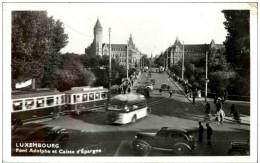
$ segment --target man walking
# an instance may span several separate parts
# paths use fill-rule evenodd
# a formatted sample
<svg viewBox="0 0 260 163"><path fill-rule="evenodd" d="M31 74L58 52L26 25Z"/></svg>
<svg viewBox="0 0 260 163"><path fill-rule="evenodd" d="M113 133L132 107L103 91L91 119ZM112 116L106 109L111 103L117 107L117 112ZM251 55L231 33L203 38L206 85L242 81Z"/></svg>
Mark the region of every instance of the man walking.
<svg viewBox="0 0 260 163"><path fill-rule="evenodd" d="M168 93L170 94L170 98L171 98L173 93L172 90Z"/></svg>
<svg viewBox="0 0 260 163"><path fill-rule="evenodd" d="M208 123L206 124L207 130L207 137L208 145L212 145L211 142L211 135L213 134L212 129L209 125Z"/></svg>
<svg viewBox="0 0 260 163"><path fill-rule="evenodd" d="M204 128L201 124L200 120L199 122L199 133L198 142L203 142L203 138Z"/></svg>
<svg viewBox="0 0 260 163"><path fill-rule="evenodd" d="M195 104L195 98L196 94L194 90L193 92L193 104Z"/></svg>

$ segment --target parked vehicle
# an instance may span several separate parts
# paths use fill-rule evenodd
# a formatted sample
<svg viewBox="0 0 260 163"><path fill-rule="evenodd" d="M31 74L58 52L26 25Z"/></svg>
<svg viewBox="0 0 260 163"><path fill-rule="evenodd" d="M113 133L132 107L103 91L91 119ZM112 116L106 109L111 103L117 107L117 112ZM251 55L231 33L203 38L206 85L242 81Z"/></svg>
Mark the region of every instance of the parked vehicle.
<svg viewBox="0 0 260 163"><path fill-rule="evenodd" d="M148 71L149 67L147 66L144 67L144 72Z"/></svg>
<svg viewBox="0 0 260 163"><path fill-rule="evenodd" d="M108 96L107 98L108 89L104 88L102 86L100 87L74 87L70 90L69 91L65 91L66 97L65 113L79 114L86 111L94 111L103 109L106 107Z"/></svg>
<svg viewBox="0 0 260 163"><path fill-rule="evenodd" d="M138 86L137 90L136 88L136 93L140 94L145 95L147 87L145 86Z"/></svg>
<svg viewBox="0 0 260 163"><path fill-rule="evenodd" d="M162 83L161 88L163 91L168 90L168 87L170 87L168 84Z"/></svg>
<svg viewBox="0 0 260 163"><path fill-rule="evenodd" d="M145 117L150 113L151 109L147 106L146 101L146 100L143 95L135 94L131 93L129 94L121 94L114 97L109 101L107 111L107 122L110 123L124 124L129 123L134 123L139 119Z"/></svg>
<svg viewBox="0 0 260 163"><path fill-rule="evenodd" d="M151 78L150 81L151 81L154 86L155 84L155 79Z"/></svg>
<svg viewBox="0 0 260 163"><path fill-rule="evenodd" d="M191 132L181 129L177 129L165 127L161 128L157 133L141 132L137 133L134 140L132 144L134 151L144 155L148 155L151 150L165 150L172 151L176 154L179 155L183 155L194 150L195 148L195 142Z"/></svg>
<svg viewBox="0 0 260 163"><path fill-rule="evenodd" d="M43 118L56 117L59 112L61 112L63 107L65 103L65 93L60 92L56 90L46 89L37 89L35 90L16 90L12 91L12 104L13 104L11 116L12 118L12 125L18 125L18 126L24 122L29 121L35 120Z"/></svg>
<svg viewBox="0 0 260 163"><path fill-rule="evenodd" d="M160 73L164 72L164 67L162 66L159 67L159 71Z"/></svg>
<svg viewBox="0 0 260 163"><path fill-rule="evenodd" d="M228 155L237 156L251 155L250 154L250 146L249 142L231 142L231 147L228 151Z"/></svg>

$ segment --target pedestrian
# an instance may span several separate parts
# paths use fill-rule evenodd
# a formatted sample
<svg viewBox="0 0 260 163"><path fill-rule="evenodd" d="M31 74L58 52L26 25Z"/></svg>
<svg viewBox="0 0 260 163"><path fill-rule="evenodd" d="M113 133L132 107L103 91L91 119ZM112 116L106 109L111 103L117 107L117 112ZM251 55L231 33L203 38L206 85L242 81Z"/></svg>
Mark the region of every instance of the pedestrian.
<svg viewBox="0 0 260 163"><path fill-rule="evenodd" d="M215 118L215 122L218 126L220 122L220 121L220 110L216 112Z"/></svg>
<svg viewBox="0 0 260 163"><path fill-rule="evenodd" d="M235 105L233 104L232 103L231 108L230 114L233 115L235 111Z"/></svg>
<svg viewBox="0 0 260 163"><path fill-rule="evenodd" d="M214 96L214 104L216 104L217 100L217 96L215 94Z"/></svg>
<svg viewBox="0 0 260 163"><path fill-rule="evenodd" d="M170 98L171 98L173 93L172 90L168 93L170 94Z"/></svg>
<svg viewBox="0 0 260 163"><path fill-rule="evenodd" d="M220 100L220 98L219 98L216 104L216 108L217 112L221 109L222 109L222 104Z"/></svg>
<svg viewBox="0 0 260 163"><path fill-rule="evenodd" d="M201 90L199 88L197 95L198 93L198 98L201 98Z"/></svg>
<svg viewBox="0 0 260 163"><path fill-rule="evenodd" d="M195 104L195 99L196 93L197 92L193 91L193 104Z"/></svg>
<svg viewBox="0 0 260 163"><path fill-rule="evenodd" d="M169 92L170 87L169 84L167 87L167 88Z"/></svg>
<svg viewBox="0 0 260 163"><path fill-rule="evenodd" d="M200 120L199 122L199 133L198 142L203 142L203 138L204 128L201 124Z"/></svg>
<svg viewBox="0 0 260 163"><path fill-rule="evenodd" d="M122 88L120 87L118 87L118 94L121 94Z"/></svg>
<svg viewBox="0 0 260 163"><path fill-rule="evenodd" d="M220 112L220 123L223 123L224 122L225 114L225 113L221 108L219 112Z"/></svg>
<svg viewBox="0 0 260 163"><path fill-rule="evenodd" d="M240 117L237 109L235 108L234 114L233 114L235 122L238 123L240 123Z"/></svg>
<svg viewBox="0 0 260 163"><path fill-rule="evenodd" d="M206 112L208 114L210 114L210 105L208 101L205 106Z"/></svg>
<svg viewBox="0 0 260 163"><path fill-rule="evenodd" d="M127 90L128 92L129 94L131 92L131 88L129 86Z"/></svg>
<svg viewBox="0 0 260 163"><path fill-rule="evenodd" d="M206 124L207 130L207 137L208 145L212 145L211 142L211 137L213 133L212 129L209 125L208 123Z"/></svg>
<svg viewBox="0 0 260 163"><path fill-rule="evenodd" d="M162 89L160 87L159 91L162 96Z"/></svg>

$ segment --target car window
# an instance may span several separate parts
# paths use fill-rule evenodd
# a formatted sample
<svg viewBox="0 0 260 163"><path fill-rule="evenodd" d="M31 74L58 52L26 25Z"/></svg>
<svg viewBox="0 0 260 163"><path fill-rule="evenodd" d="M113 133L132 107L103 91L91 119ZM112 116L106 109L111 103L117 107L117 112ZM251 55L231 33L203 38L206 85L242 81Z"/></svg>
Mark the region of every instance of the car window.
<svg viewBox="0 0 260 163"><path fill-rule="evenodd" d="M160 131L155 135L158 137L165 137L167 134L167 132L165 131Z"/></svg>
<svg viewBox="0 0 260 163"><path fill-rule="evenodd" d="M177 133L174 133L170 134L170 137L174 139L175 140L185 140L186 138L185 139L184 135Z"/></svg>

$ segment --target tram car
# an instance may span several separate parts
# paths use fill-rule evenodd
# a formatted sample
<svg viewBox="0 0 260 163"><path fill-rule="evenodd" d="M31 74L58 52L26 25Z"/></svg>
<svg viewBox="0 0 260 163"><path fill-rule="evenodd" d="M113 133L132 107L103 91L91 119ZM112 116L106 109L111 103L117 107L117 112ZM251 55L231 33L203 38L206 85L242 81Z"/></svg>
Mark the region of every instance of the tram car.
<svg viewBox="0 0 260 163"><path fill-rule="evenodd" d="M12 125L17 122L21 123L23 122L36 120L45 118L56 117L61 111L61 110L65 103L65 94L56 90L54 90L47 88L43 88L45 89L25 90L16 90L12 91L12 111L11 115L12 119Z"/></svg>
<svg viewBox="0 0 260 163"><path fill-rule="evenodd" d="M102 109L104 109L106 106L108 98L108 89L104 88L102 87L104 86L98 87L91 87L87 86L85 87L74 87L69 90L64 92L66 95L66 104L64 108L65 109L64 112L66 114L72 114L74 115L79 114L86 111L96 111Z"/></svg>

